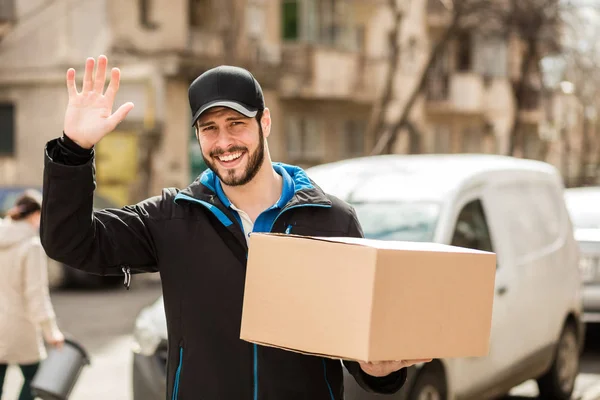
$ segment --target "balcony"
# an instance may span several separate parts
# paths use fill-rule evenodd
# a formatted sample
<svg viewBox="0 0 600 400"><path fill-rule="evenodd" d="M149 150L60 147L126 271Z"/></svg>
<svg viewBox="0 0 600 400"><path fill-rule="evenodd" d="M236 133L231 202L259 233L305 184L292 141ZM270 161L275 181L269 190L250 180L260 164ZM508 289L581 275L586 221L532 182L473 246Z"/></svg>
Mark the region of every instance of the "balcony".
<svg viewBox="0 0 600 400"><path fill-rule="evenodd" d="M471 72L444 74L435 74L429 77L426 88L427 112L431 114L458 114L475 115L484 113L484 100L485 90L483 78L478 74Z"/></svg>
<svg viewBox="0 0 600 400"><path fill-rule="evenodd" d="M16 20L16 11L15 0L0 0L0 40L11 30Z"/></svg>
<svg viewBox="0 0 600 400"><path fill-rule="evenodd" d="M372 101L376 91L376 82L371 82L377 64L360 53L304 43L296 42L283 45L282 64L282 78L280 86L280 90L283 97L296 98L365 101Z"/></svg>
<svg viewBox="0 0 600 400"><path fill-rule="evenodd" d="M191 29L189 33L188 42L188 49L193 55L205 58L214 62L216 62L222 58L224 53L222 37L217 33L219 32L205 30Z"/></svg>

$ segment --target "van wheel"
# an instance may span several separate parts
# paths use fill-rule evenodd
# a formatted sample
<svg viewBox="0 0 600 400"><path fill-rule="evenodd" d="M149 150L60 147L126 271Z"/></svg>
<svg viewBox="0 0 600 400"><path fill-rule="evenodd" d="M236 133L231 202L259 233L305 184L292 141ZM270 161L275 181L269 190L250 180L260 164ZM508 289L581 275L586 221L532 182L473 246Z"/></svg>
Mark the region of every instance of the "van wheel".
<svg viewBox="0 0 600 400"><path fill-rule="evenodd" d="M575 328L571 324L567 324L564 329L559 340L553 363L548 372L537 380L537 382L540 394L540 398L551 400L569 400L573 392L577 376L579 372L579 348L577 336Z"/></svg>
<svg viewBox="0 0 600 400"><path fill-rule="evenodd" d="M425 367L419 374L410 392L409 400L447 400L447 393L444 375L442 370L440 368L430 367Z"/></svg>

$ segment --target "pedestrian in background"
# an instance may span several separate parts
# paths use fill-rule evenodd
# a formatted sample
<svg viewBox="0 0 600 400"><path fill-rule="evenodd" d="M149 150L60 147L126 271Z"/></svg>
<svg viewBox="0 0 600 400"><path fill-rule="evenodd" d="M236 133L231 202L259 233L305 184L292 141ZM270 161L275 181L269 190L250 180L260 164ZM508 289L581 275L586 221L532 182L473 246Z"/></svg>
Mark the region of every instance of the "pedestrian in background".
<svg viewBox="0 0 600 400"><path fill-rule="evenodd" d="M64 337L57 325L54 310L49 296L48 279L48 258L40 242L39 232L41 211L41 195L34 191L26 191L17 200L13 208L8 211L5 220L0 219L0 398L2 398L2 388L7 369L9 364L19 365L24 381L18 400L33 400L30 384L42 360L47 356L44 340L53 346L60 347L64 342Z"/></svg>

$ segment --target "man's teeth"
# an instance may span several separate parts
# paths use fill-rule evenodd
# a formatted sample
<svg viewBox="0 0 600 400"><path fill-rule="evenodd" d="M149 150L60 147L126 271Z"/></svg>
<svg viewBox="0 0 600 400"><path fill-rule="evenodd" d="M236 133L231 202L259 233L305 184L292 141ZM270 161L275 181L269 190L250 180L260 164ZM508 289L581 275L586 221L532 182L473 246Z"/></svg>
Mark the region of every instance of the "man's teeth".
<svg viewBox="0 0 600 400"><path fill-rule="evenodd" d="M232 161L240 157L243 154L240 152L235 152L237 153L233 153L226 155L219 156L219 159L222 161L227 162Z"/></svg>

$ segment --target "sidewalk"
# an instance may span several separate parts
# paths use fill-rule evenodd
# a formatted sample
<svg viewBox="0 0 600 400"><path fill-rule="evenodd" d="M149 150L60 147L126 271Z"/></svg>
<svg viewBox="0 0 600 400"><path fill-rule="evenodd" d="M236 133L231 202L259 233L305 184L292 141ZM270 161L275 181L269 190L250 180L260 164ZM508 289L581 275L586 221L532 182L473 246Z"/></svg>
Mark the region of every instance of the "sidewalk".
<svg viewBox="0 0 600 400"><path fill-rule="evenodd" d="M579 400L600 400L600 383L598 383L588 388Z"/></svg>

